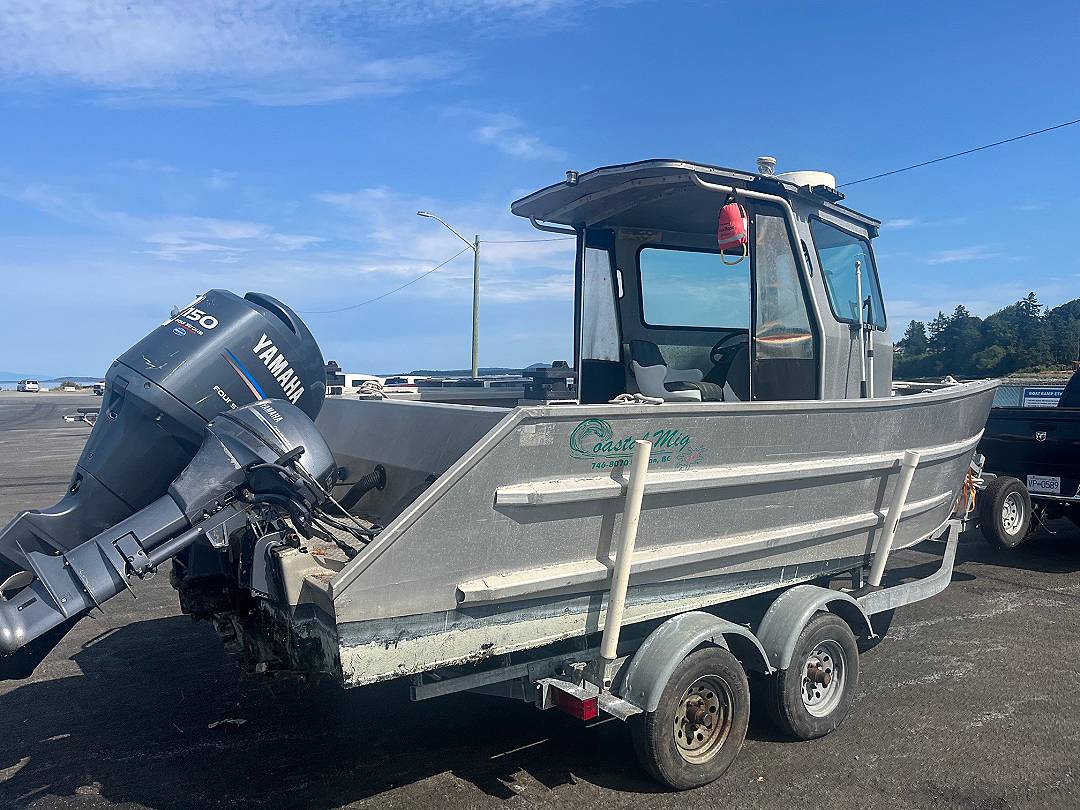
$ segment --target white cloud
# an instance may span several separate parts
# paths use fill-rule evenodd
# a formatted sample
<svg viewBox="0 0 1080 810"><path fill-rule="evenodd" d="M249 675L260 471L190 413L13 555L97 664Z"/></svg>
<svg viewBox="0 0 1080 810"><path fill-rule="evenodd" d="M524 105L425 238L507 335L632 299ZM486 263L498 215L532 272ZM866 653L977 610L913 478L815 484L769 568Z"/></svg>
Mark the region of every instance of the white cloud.
<svg viewBox="0 0 1080 810"><path fill-rule="evenodd" d="M357 97L397 93L459 72L467 61L464 48L431 48L414 35L393 37L393 31L429 26L442 35L452 27L473 36L500 31L517 22L517 34L566 25L580 0L259 0L6 0L0 7L0 81L17 90L33 89L33 83L79 85L99 92L102 100L115 106L148 103L190 106L237 100L272 106L328 103ZM515 149L537 148L526 139Z"/></svg>
<svg viewBox="0 0 1080 810"><path fill-rule="evenodd" d="M901 230L909 228L918 224L919 220L915 218L895 218L897 219L887 220L882 223L882 229L895 230Z"/></svg>
<svg viewBox="0 0 1080 810"><path fill-rule="evenodd" d="M360 96L399 92L422 80L452 73L461 65L443 54L427 53L376 54L349 42L338 33L341 26L362 24L366 17L362 3L355 6L310 0L306 2L231 0L9 0L0 9L0 77L13 87L24 87L26 80L72 83L104 92L106 101L118 104L150 101L175 104L204 104L230 99L269 105L322 103Z"/></svg>
<svg viewBox="0 0 1080 810"><path fill-rule="evenodd" d="M104 166L111 172L124 172L136 175L153 176L155 184L165 179L176 181L195 180L207 190L218 192L231 190L239 176L238 172L212 168L208 170L186 168L182 171L179 167L157 160L142 158L112 160Z"/></svg>
<svg viewBox="0 0 1080 810"><path fill-rule="evenodd" d="M526 21L532 26L554 27L565 23L570 12L584 4L578 0L452 0L361 0L366 18L384 28L428 25L453 21L465 22L471 27L479 26L484 29L497 27L505 21ZM620 5L623 0L616 0L606 5Z"/></svg>
<svg viewBox="0 0 1080 810"><path fill-rule="evenodd" d="M465 245L436 220L416 216L418 210L432 211L441 217L468 240L478 233L481 240L481 254L483 265L504 268L519 267L565 269L573 260L573 240L552 238L551 234L535 231L526 221L509 213L508 206L501 204L456 204L425 197L404 195L382 187L348 192L328 192L315 195L315 199L327 204L344 215L338 235L363 244L374 254L393 258L407 257L437 263Z"/></svg>
<svg viewBox="0 0 1080 810"><path fill-rule="evenodd" d="M219 260L238 261L239 254L258 249L293 251L303 249L322 242L323 238L307 235L279 233L262 224L232 220L192 217L188 218L167 218L159 222L166 230L141 235L142 240L157 247L145 252L159 258L172 261L194 254L216 253Z"/></svg>
<svg viewBox="0 0 1080 810"><path fill-rule="evenodd" d="M959 287L955 281L936 283L922 283L895 296L890 296L886 303L893 338L898 340L910 319L928 322L940 311L950 314L958 304L963 304L974 316L985 317L1025 297L1031 289L1031 280L1022 277L975 287ZM1075 298L1080 274L1070 276L1039 278L1036 291L1042 303L1050 308Z"/></svg>
<svg viewBox="0 0 1080 810"><path fill-rule="evenodd" d="M238 175L234 172L225 171L218 169L212 169L206 181L207 188L213 191L225 191L231 189Z"/></svg>
<svg viewBox="0 0 1080 810"><path fill-rule="evenodd" d="M481 283L481 293L483 301L497 301L501 303L526 303L546 300L569 301L573 298L574 281L573 272L561 273L533 279L511 278L492 278Z"/></svg>
<svg viewBox="0 0 1080 810"><path fill-rule="evenodd" d="M531 303L569 306L573 299L574 241L533 230L526 221L511 215L505 203L460 203L404 194L385 187L320 193L306 207L319 226L318 236L242 218L131 213L98 202L95 196L42 184L0 189L0 194L83 228L77 239L96 250L98 260L107 264L110 279L145 273L148 256L183 271L148 275L181 278L191 290L220 285L271 290L300 310L315 312L374 298L420 276L461 251L452 261L399 294L402 299L431 305L454 301L467 309L472 287L471 250L436 221L415 216L421 208L436 211L469 239L478 232L481 237L481 295L487 313ZM88 258L79 258L80 266L88 266Z"/></svg>
<svg viewBox="0 0 1080 810"><path fill-rule="evenodd" d="M930 254L927 264L936 265L969 262L989 259L1001 256L1000 252L995 251L984 245L971 246L938 251Z"/></svg>
<svg viewBox="0 0 1080 810"><path fill-rule="evenodd" d="M291 251L304 249L324 241L322 237L302 234L282 233L265 224L241 220L191 216L138 216L102 207L89 195L57 189L45 184L30 184L18 189L0 189L0 195L16 200L67 222L92 226L125 234L151 246L145 253L170 261L194 254L216 254L229 257L232 262L239 253L255 250Z"/></svg>
<svg viewBox="0 0 1080 810"><path fill-rule="evenodd" d="M540 137L525 130L523 122L513 116L502 114L493 116L485 123L480 125L475 131L476 137L482 142L492 144L501 151L511 156L529 159L562 160L567 156L565 152L544 142Z"/></svg>
<svg viewBox="0 0 1080 810"><path fill-rule="evenodd" d="M929 228L952 227L962 225L967 221L967 217L951 217L936 219L927 219L920 217L900 217L886 220L882 224L882 230L906 230L912 228Z"/></svg>
<svg viewBox="0 0 1080 810"><path fill-rule="evenodd" d="M493 113L463 108L457 108L446 111L449 117L462 121L467 125L473 138L482 143L491 145L505 154L518 158L532 160L564 160L567 156L565 151L547 143L538 135L530 131L522 119L507 113Z"/></svg>
<svg viewBox="0 0 1080 810"><path fill-rule="evenodd" d="M562 240L534 230L525 221L511 215L505 205L459 204L402 194L386 188L369 188L351 192L325 192L315 197L342 215L335 232L338 238L356 243L361 250L344 260L336 260L333 271L339 285L359 277L371 279L354 298L380 294L404 281L422 274L464 248L465 253L446 266L409 289L409 296L433 299L466 298L472 294L471 250L435 219L416 217L417 210L430 210L440 215L468 240L479 233L481 241L481 298L490 304L514 304L543 301L572 301L573 292L574 239Z"/></svg>

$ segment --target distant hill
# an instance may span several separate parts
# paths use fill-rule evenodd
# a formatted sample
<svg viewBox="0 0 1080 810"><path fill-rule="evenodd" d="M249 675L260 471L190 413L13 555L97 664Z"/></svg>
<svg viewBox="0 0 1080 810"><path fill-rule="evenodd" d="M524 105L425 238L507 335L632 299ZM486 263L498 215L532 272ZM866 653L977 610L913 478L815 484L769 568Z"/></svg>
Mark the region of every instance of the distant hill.
<svg viewBox="0 0 1080 810"><path fill-rule="evenodd" d="M50 377L45 377L40 375L26 374L22 374L5 371L0 371L0 382L7 382L14 383L24 379L36 380L40 383L59 383L65 381L72 381L78 383L93 383L101 381L103 377L95 377L74 375Z"/></svg>
<svg viewBox="0 0 1080 810"><path fill-rule="evenodd" d="M66 381L71 381L82 384L92 384L98 382L103 381L103 376L92 377L88 376L65 376L55 377L44 380L39 380L39 382L54 383L58 383Z"/></svg>

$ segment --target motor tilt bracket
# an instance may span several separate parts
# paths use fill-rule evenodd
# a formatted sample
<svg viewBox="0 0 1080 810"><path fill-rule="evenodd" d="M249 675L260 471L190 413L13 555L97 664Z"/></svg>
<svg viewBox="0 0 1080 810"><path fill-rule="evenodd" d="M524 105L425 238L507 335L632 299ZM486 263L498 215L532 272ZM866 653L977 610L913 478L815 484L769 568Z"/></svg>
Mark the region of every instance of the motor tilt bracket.
<svg viewBox="0 0 1080 810"><path fill-rule="evenodd" d="M115 548L123 555L131 572L141 579L145 579L148 574L153 574L155 569L145 551L133 533L128 533L117 539L114 543Z"/></svg>

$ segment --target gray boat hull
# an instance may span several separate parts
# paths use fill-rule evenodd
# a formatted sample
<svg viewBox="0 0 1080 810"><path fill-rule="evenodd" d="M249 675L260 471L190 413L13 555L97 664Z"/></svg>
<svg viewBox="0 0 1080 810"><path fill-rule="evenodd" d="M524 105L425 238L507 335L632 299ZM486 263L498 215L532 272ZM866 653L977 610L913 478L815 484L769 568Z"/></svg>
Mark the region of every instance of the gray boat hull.
<svg viewBox="0 0 1080 810"><path fill-rule="evenodd" d="M629 623L670 615L841 572L867 560L877 544L904 450L918 450L922 454L896 534L894 549L910 546L932 534L949 516L990 407L996 382L977 382L913 396L858 400L749 403L519 407L513 410L342 400L329 402L319 423L341 465L360 470L395 456L387 471L392 484L364 507L390 521L378 537L328 581L319 602L332 619L318 633L334 647L345 684L358 685L540 646L602 628L611 565L610 550L621 524L625 474L634 438L654 441L625 615ZM414 500L404 489L435 478Z"/></svg>

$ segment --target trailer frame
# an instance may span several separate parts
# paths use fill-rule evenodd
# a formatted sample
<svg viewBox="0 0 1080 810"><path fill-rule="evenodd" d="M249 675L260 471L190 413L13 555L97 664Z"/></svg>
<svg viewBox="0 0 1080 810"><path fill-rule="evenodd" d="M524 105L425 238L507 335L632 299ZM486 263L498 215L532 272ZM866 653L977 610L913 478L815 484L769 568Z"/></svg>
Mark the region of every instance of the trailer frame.
<svg viewBox="0 0 1080 810"><path fill-rule="evenodd" d="M700 609L671 615L642 637L620 639L615 657L610 662L615 677L605 686L596 663L603 661L601 644L579 639L580 648L516 663L506 654L491 668L461 673L461 667L429 671L412 676L410 699L418 701L464 692L521 700L544 710L557 708L585 722L603 714L627 721L656 710L660 696L678 664L703 647L719 647L732 653L744 669L763 679L774 678L799 662L793 660L794 648L810 621L823 613L833 614L848 624L856 638L877 639L873 618L910 604L933 597L945 589L951 580L962 519L953 517L924 541L941 547L941 563L936 571L925 577L884 587L863 584L864 565L850 572L854 589L836 589L817 584L800 584L781 590L756 620L745 625Z"/></svg>

